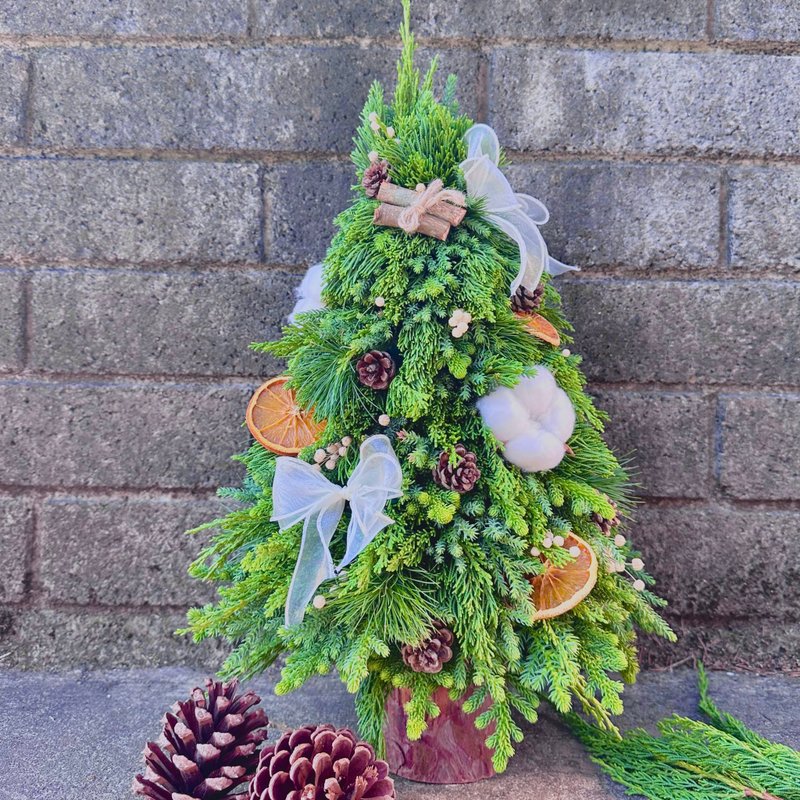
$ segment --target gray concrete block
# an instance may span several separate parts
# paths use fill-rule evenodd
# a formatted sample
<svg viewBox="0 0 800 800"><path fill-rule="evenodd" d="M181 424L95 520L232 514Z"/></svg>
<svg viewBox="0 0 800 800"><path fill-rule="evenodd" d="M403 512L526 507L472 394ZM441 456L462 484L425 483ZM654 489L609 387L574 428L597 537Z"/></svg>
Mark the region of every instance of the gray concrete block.
<svg viewBox="0 0 800 800"><path fill-rule="evenodd" d="M172 0L168 5L159 0L106 0L102 3L87 3L80 0L15 0L0 10L0 33L36 35L111 35L136 37L147 36L200 35L245 35L247 28L247 0L215 0L214 4L199 0Z"/></svg>
<svg viewBox="0 0 800 800"><path fill-rule="evenodd" d="M27 566L25 553L32 536L33 516L31 500L14 497L0 497L0 552L7 554L0 578L0 601L18 601L23 598L25 591L25 571Z"/></svg>
<svg viewBox="0 0 800 800"><path fill-rule="evenodd" d="M717 0L715 5L714 38L725 40L796 42L800 40L800 7L794 3L788 3L783 0Z"/></svg>
<svg viewBox="0 0 800 800"><path fill-rule="evenodd" d="M737 394L720 396L721 422L720 485L726 493L736 498L754 500L800 500L800 453L796 445L800 438L800 395L754 394Z"/></svg>
<svg viewBox="0 0 800 800"><path fill-rule="evenodd" d="M241 428L252 385L171 384L107 384L9 380L0 382L0 483L39 486L141 487L174 488L214 487L238 482L241 470L228 459L247 445L248 433Z"/></svg>
<svg viewBox="0 0 800 800"><path fill-rule="evenodd" d="M800 114L800 57L653 52L649 53L567 50L539 47L495 49L492 57L490 103L491 119L504 146L516 149L642 153L723 153L757 155L788 155L797 152L797 119Z"/></svg>
<svg viewBox="0 0 800 800"><path fill-rule="evenodd" d="M795 320L800 301L800 285L791 282L745 281L680 281L591 279L588 272L583 278L559 282L567 314L576 327L574 351L585 356L584 368L591 380L610 382L636 381L669 384L799 384L800 327L775 321Z"/></svg>
<svg viewBox="0 0 800 800"><path fill-rule="evenodd" d="M800 249L796 246L800 237L800 168L793 166L735 168L731 170L729 212L731 265L735 268L750 269L787 267L794 271L800 271Z"/></svg>
<svg viewBox="0 0 800 800"><path fill-rule="evenodd" d="M626 268L698 268L714 266L718 261L719 221L719 175L716 168L678 165L639 165L600 163L535 163L515 165L506 172L515 191L532 194L548 206L551 220L541 229L550 251L560 259L579 266L610 265Z"/></svg>
<svg viewBox="0 0 800 800"><path fill-rule="evenodd" d="M236 49L226 48L116 48L52 49L36 54L32 117L33 140L40 145L94 147L208 148L350 152L352 137L370 84L376 79L388 80L393 88L397 50L384 47L367 50L354 46L304 46ZM462 51L447 51L437 83L441 86L448 68L461 74L465 110L476 108L477 54Z"/></svg>
<svg viewBox="0 0 800 800"><path fill-rule="evenodd" d="M656 578L655 592L669 600L669 614L708 619L720 618L794 620L800 600L800 565L795 558L786 558L794 550L800 514L790 511L736 510L726 508L702 507L647 506L638 510L631 537L636 547L641 549L647 570Z"/></svg>
<svg viewBox="0 0 800 800"><path fill-rule="evenodd" d="M211 673L221 662L225 652L218 643L207 641L199 645L193 644L189 637L175 635L175 631L187 625L184 613L147 610L140 613L119 613L91 610L10 609L0 607L0 652L8 655L4 662L5 666L41 670L66 666L77 667L86 665L105 666L124 664L153 667L181 663L196 666Z"/></svg>
<svg viewBox="0 0 800 800"><path fill-rule="evenodd" d="M631 455L630 471L637 486L637 494L653 497L708 498L712 480L711 445L713 434L714 405L711 399L699 393L644 391L602 390L595 393L598 406L609 413L611 417L606 429L608 442L618 456Z"/></svg>
<svg viewBox="0 0 800 800"><path fill-rule="evenodd" d="M255 262L259 259L261 200L257 165L252 164L66 159L5 159L0 159L0 184L7 188L0 196L0 256L12 259L68 260L187 261L197 262L222 261Z"/></svg>
<svg viewBox="0 0 800 800"><path fill-rule="evenodd" d="M268 262L290 264L318 262L323 258L336 230L332 220L351 203L353 196L350 188L356 181L355 169L351 164L304 163L283 165L267 168L265 175L265 195L269 211L265 236Z"/></svg>
<svg viewBox="0 0 800 800"><path fill-rule="evenodd" d="M189 564L195 559L208 538L208 534L187 535L186 530L224 515L226 511L220 500L132 498L100 499L50 498L42 503L38 519L41 557L39 568L39 582L49 602L115 606L195 605L213 600L215 592L212 586L191 578L187 572Z"/></svg>
<svg viewBox="0 0 800 800"><path fill-rule="evenodd" d="M254 353L248 348L252 342L276 339L294 302L294 288L302 276L282 271L187 272L159 273L116 271L47 270L32 277L32 312L31 363L36 369L50 371L130 374L267 376L279 373L282 364L267 355Z"/></svg>
<svg viewBox="0 0 800 800"><path fill-rule="evenodd" d="M22 366L23 358L23 303L22 274L12 271L0 271L0 372L17 369Z"/></svg>
<svg viewBox="0 0 800 800"><path fill-rule="evenodd" d="M581 0L565 0L555 3L533 3L517 0L511 2L471 0L454 4L438 0L416 1L412 5L412 28L418 35L436 37L507 37L536 39L570 37L638 39L702 39L705 27L705 6L697 0L673 0L669 3L652 0L610 0L600 9ZM397 33L401 17L398 4L350 0L347 4L328 5L306 0L258 0L256 5L258 18L257 29L260 34L323 37L350 36L385 36Z"/></svg>
<svg viewBox="0 0 800 800"><path fill-rule="evenodd" d="M20 53L4 49L0 54L0 74L3 78L0 82L0 144L11 145L20 143L24 137L23 124L24 108L27 80L28 59Z"/></svg>

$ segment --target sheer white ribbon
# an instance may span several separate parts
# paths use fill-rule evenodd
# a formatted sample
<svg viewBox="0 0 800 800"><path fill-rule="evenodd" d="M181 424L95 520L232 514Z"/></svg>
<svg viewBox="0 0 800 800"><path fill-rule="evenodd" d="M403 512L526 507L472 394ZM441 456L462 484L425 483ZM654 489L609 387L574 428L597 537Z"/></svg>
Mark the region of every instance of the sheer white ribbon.
<svg viewBox="0 0 800 800"><path fill-rule="evenodd" d="M538 284L544 270L555 276L578 268L566 265L551 257L538 227L548 222L549 212L543 203L527 194L515 193L499 168L500 146L496 133L489 125L475 124L466 132L465 137L468 148L468 158L460 164L466 181L468 198L484 198L486 217L518 244L520 253L520 271L510 287L512 295L521 284L532 291Z"/></svg>
<svg viewBox="0 0 800 800"><path fill-rule="evenodd" d="M337 573L359 555L381 530L395 521L382 512L387 501L402 496L402 474L400 464L388 438L382 434L365 439L360 448L360 460L345 486L338 486L327 479L312 465L293 457L278 457L273 485L273 519L283 531L299 522L304 521L300 552L289 589L285 612L285 625L290 626L302 621L307 606L321 582L335 577ZM338 567L334 567L329 546L344 510L346 500L350 503L351 517L347 532L346 554Z"/></svg>

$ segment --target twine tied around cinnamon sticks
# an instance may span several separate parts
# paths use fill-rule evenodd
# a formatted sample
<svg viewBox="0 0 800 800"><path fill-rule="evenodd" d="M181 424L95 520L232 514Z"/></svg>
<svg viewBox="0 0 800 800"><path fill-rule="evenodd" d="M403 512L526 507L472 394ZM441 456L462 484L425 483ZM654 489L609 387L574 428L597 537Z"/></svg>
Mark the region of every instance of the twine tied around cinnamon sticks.
<svg viewBox="0 0 800 800"><path fill-rule="evenodd" d="M397 186L387 181L381 182L376 198L382 203L374 211L374 222L378 225L400 228L408 234L420 233L445 241L452 226L458 226L466 214L466 199L464 194L457 190L444 188L441 179L435 179L426 187L422 184L418 184L415 190Z"/></svg>

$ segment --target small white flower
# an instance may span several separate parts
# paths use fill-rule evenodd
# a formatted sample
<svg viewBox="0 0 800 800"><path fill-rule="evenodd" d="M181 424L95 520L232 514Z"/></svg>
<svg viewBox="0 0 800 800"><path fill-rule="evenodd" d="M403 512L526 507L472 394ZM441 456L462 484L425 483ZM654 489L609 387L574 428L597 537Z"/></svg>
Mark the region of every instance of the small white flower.
<svg viewBox="0 0 800 800"><path fill-rule="evenodd" d="M622 547L626 544L626 540L625 536L621 534L617 534L614 538L613 543L618 547Z"/></svg>
<svg viewBox="0 0 800 800"><path fill-rule="evenodd" d="M642 592L645 588L645 584L643 580L639 579L638 579L633 582L633 588L637 591Z"/></svg>
<svg viewBox="0 0 800 800"><path fill-rule="evenodd" d="M642 559L638 558L634 558L631 562L631 568L635 571L640 571L644 569L644 563Z"/></svg>

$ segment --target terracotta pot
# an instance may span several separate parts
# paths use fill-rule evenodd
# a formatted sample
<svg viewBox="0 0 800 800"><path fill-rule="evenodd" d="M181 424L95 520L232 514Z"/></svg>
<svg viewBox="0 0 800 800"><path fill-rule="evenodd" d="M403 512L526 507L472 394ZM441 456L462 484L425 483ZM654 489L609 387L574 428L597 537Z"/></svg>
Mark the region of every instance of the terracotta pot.
<svg viewBox="0 0 800 800"><path fill-rule="evenodd" d="M475 729L474 720L486 707L470 715L463 710L462 699L451 701L446 689L440 687L432 697L442 711L436 719L428 720L428 727L419 740L410 742L406 735L406 715L402 707L410 698L410 690L397 688L388 698L386 708L387 715L384 729L387 751L387 758L391 771L398 776L417 782L437 784L465 784L487 779L495 775L492 763L492 751L485 745L485 739L493 730L493 725L481 731ZM471 696L469 690L465 697Z"/></svg>

